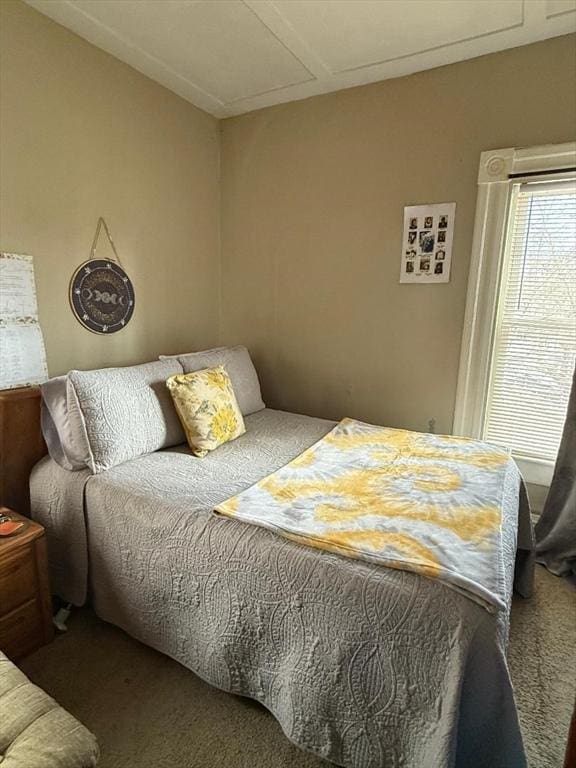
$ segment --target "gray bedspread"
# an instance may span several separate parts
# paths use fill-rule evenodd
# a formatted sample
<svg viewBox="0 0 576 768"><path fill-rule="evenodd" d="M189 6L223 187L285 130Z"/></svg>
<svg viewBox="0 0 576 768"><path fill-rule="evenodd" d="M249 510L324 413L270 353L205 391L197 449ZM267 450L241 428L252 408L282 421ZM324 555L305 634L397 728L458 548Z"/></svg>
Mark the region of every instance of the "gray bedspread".
<svg viewBox="0 0 576 768"><path fill-rule="evenodd" d="M332 422L268 410L247 417L247 434L202 459L193 458L184 446L150 454L92 477L86 472L69 473L45 458L34 470L31 482L33 514L47 529L54 587L64 598L79 604L85 600L87 571L97 615L175 659L218 688L257 699L274 714L287 736L296 744L338 764L358 768L519 768L526 764L505 654L520 510L525 540L518 545L531 549L528 505L518 500L518 479L511 474L505 490L504 563L508 589L508 609L495 615L438 582L414 574L346 558L293 543L265 529L213 516L213 507L286 463L334 427ZM525 590L530 586L529 556L519 571Z"/></svg>

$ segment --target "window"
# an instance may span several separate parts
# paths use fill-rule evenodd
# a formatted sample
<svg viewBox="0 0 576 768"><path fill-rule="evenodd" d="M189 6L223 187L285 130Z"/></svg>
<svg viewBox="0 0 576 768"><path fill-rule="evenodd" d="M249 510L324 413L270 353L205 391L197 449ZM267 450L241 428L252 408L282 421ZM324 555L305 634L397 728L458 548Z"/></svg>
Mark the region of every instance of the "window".
<svg viewBox="0 0 576 768"><path fill-rule="evenodd" d="M576 143L519 150L511 149L482 153L476 219L454 425L454 432L509 446L527 482L549 485L563 428L576 354Z"/></svg>
<svg viewBox="0 0 576 768"><path fill-rule="evenodd" d="M525 183L513 185L498 300L483 437L488 440L511 448L516 456L554 462L562 434L576 355L576 184L570 181Z"/></svg>

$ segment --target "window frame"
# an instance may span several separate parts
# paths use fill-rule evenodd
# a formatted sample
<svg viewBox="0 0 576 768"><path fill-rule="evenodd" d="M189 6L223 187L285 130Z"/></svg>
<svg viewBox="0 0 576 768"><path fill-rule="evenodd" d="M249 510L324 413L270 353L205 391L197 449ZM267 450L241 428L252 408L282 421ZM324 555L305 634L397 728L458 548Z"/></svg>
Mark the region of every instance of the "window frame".
<svg viewBox="0 0 576 768"><path fill-rule="evenodd" d="M559 179L570 169L576 168L576 142L523 148L510 148L481 152L478 179L478 191L460 359L453 426L453 434L481 439L485 420L489 381L502 271L506 261L505 240L509 219L513 185L522 180L533 180L544 171L548 177L551 172ZM548 486L552 478L554 463L549 461L515 457L525 480L532 484Z"/></svg>

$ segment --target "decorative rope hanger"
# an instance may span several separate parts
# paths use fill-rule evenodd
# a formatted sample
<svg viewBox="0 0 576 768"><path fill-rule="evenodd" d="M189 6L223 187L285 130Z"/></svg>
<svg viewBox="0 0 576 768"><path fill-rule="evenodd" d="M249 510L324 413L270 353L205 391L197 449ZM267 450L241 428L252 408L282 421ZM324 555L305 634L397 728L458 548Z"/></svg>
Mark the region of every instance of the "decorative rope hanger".
<svg viewBox="0 0 576 768"><path fill-rule="evenodd" d="M97 247L101 229L103 225L107 237L115 256L115 260L121 265L121 261L119 257L114 243L107 225L103 217L101 215L98 220L95 235L93 240L89 258L89 260L93 260L95 257L95 252Z"/></svg>

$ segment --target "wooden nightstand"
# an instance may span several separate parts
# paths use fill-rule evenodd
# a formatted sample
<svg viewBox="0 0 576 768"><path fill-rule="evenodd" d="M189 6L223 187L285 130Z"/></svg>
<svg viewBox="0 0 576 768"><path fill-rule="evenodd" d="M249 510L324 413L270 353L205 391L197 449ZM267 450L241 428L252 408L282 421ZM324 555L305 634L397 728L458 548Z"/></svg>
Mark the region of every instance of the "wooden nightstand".
<svg viewBox="0 0 576 768"><path fill-rule="evenodd" d="M1 506L0 511L26 522L26 529L10 537L0 539L0 648L10 659L17 659L31 652L52 639L53 634L45 536L42 526Z"/></svg>

